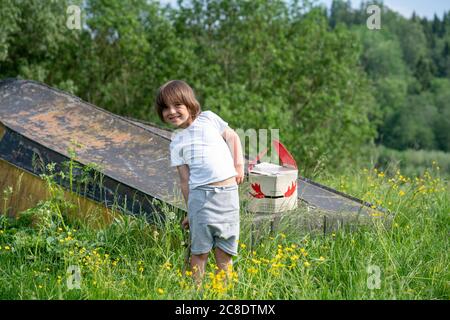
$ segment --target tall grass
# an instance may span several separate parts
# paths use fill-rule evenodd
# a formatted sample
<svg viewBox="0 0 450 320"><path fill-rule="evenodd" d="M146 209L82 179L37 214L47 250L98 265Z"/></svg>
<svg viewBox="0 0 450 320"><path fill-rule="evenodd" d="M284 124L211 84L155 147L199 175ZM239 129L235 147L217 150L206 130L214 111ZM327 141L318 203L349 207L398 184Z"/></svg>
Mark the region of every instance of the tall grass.
<svg viewBox="0 0 450 320"><path fill-rule="evenodd" d="M399 168L405 175L412 176L423 175L427 168L431 167L435 163L439 163L441 174L448 176L450 176L450 154L442 151L416 150L411 150L411 149L402 151L390 149L383 146L379 146L372 149L372 157L379 167L388 167L394 172Z"/></svg>
<svg viewBox="0 0 450 320"><path fill-rule="evenodd" d="M369 168L344 176L329 177L321 182L390 210L394 218L388 226L375 219L372 223L351 229L345 227L328 234L311 233L281 226L273 233L263 234L258 243L251 248L249 241L249 215L242 209L242 229L239 255L234 260L234 269L230 279L222 282L224 275L216 272L212 254L203 285L199 289L195 286L189 271L183 274L186 236L180 226L181 216L166 209L167 220L157 225L149 225L143 218L117 215L111 224L96 229L79 220L69 219L66 214L70 205L56 195L19 214L16 219L0 215L0 299L280 299L449 299L449 253L448 233L450 210L449 183L441 178L436 163L419 178L406 177L398 170L392 175ZM80 271L80 282L73 281L77 273L72 274L73 266ZM4 197L10 197L12 190L5 190ZM294 213L302 216L302 209Z"/></svg>

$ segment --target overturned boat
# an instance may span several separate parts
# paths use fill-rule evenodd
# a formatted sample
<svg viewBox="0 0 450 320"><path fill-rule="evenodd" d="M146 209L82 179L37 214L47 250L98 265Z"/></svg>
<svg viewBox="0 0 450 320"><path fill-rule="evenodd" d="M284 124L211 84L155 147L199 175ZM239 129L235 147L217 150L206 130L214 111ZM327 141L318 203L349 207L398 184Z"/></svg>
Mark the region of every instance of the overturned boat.
<svg viewBox="0 0 450 320"><path fill-rule="evenodd" d="M8 79L0 82L0 188L3 190L9 186L15 186L15 198L8 203L11 215L33 206L46 197L46 186L40 175L47 172L48 164L55 163L55 171L65 170L67 164L73 169L69 179L59 176L57 180L78 203L80 214L87 215L94 207L106 221L110 218L110 210L115 208L124 213L147 216L150 221L165 217L162 205L172 210L186 210L178 183L178 176L175 168L170 167L169 145L171 137L171 132L150 123L124 117L112 113L88 103L73 95L34 81ZM297 182L299 203L304 204L309 210L324 212L328 215L343 212L357 217L370 215L371 204L319 184L301 176ZM378 207L378 212L385 211Z"/></svg>

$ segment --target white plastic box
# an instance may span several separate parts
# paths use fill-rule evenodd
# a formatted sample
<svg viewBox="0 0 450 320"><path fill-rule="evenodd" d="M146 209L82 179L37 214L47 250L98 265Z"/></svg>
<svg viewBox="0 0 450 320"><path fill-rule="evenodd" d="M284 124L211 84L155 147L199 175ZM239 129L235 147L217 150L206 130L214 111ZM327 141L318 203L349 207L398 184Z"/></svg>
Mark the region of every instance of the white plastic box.
<svg viewBox="0 0 450 320"><path fill-rule="evenodd" d="M265 162L263 162L254 166L249 172L250 190L248 208L249 212L262 213L276 213L294 209L297 207L297 185L298 169L287 167Z"/></svg>

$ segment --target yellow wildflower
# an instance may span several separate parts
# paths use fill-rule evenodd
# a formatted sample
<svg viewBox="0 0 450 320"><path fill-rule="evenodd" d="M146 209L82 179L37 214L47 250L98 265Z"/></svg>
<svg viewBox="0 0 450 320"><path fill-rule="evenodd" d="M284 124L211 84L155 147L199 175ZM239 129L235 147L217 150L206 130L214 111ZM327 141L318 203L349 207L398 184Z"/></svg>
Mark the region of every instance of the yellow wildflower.
<svg viewBox="0 0 450 320"><path fill-rule="evenodd" d="M253 267L250 267L250 269L249 267L247 271L251 274L255 274L258 273L258 269L257 269Z"/></svg>
<svg viewBox="0 0 450 320"><path fill-rule="evenodd" d="M292 262L288 267L289 271L290 270L296 267L298 265L294 262Z"/></svg>
<svg viewBox="0 0 450 320"><path fill-rule="evenodd" d="M289 258L293 261L294 261L298 260L300 257L298 255L294 255Z"/></svg>

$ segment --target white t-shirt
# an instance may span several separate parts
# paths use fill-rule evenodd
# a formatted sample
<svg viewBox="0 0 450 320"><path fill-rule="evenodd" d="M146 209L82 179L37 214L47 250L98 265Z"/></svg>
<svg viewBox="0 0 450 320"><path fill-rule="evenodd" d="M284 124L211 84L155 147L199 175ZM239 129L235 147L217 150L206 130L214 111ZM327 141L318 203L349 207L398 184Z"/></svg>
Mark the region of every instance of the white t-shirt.
<svg viewBox="0 0 450 320"><path fill-rule="evenodd" d="M179 166L184 164L188 165L190 170L189 183L190 190L198 186L220 181L224 180L237 175L234 164L231 152L222 135L228 124L217 115L211 111L203 111L199 115L191 124L190 126L184 129L178 129L173 133L170 145L171 166Z"/></svg>

